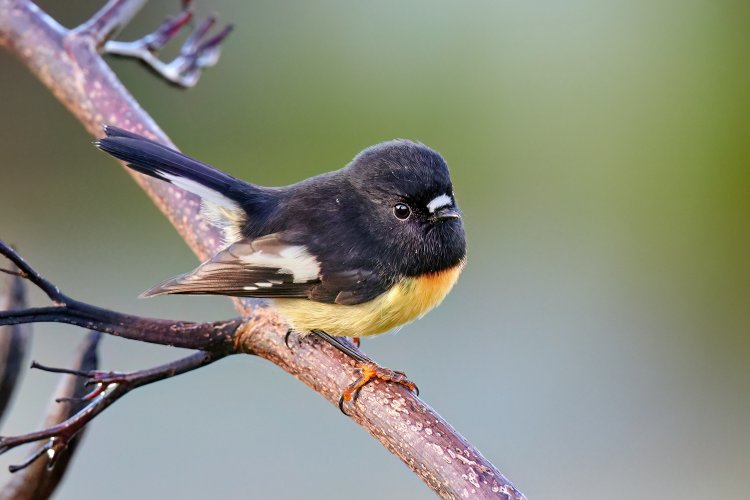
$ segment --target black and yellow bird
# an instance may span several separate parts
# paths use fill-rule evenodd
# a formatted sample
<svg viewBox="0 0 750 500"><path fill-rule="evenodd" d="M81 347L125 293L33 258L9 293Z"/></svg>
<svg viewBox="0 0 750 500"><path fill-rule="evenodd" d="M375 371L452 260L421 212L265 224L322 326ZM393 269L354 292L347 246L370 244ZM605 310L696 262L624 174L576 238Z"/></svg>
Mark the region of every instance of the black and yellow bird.
<svg viewBox="0 0 750 500"><path fill-rule="evenodd" d="M270 299L295 332L301 335L315 333L362 362L363 375L343 393L341 403L352 398L356 391L374 376L415 388L402 374L379 367L337 337L360 337L382 333L421 317L443 300L458 278L466 258L465 232L446 163L441 155L425 145L406 140L392 140L363 150L345 167L284 187L262 187L243 181L139 135L107 125L105 137L95 143L100 149L126 162L131 169L167 182L202 197L203 213L210 222L223 230L227 246L192 272L162 282L142 295L147 297L165 294L212 294Z"/></svg>

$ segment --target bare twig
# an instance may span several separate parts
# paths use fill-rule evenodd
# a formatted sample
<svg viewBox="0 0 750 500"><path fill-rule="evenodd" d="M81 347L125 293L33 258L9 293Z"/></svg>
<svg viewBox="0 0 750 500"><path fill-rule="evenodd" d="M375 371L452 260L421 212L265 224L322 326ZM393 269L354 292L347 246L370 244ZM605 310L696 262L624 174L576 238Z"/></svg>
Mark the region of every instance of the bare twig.
<svg viewBox="0 0 750 500"><path fill-rule="evenodd" d="M68 298L61 293L57 287L45 279L29 265L25 261L16 251L4 242L0 240L0 254L7 258L18 269L10 269L0 268L4 273L27 279L43 291L52 302L58 304L65 302L63 301Z"/></svg>
<svg viewBox="0 0 750 500"><path fill-rule="evenodd" d="M82 384L87 390L72 397L62 396L55 399L59 403L75 403L78 408L77 412L66 419L39 431L12 437L0 437L0 454L24 444L48 439L45 450L64 449L77 434L93 419L116 401L132 390L145 385L178 375L207 365L226 356L226 353L198 352L176 361L153 368L129 373L103 372L86 369L63 369L49 368L34 362L32 367L56 373L65 373L81 379ZM24 468L42 455L32 455L31 459L23 464L12 468L11 472ZM50 460L55 458L55 454L48 454Z"/></svg>
<svg viewBox="0 0 750 500"><path fill-rule="evenodd" d="M28 500L45 499L50 496L63 476L70 460L83 434L82 430L70 436L64 441L59 439L51 440L36 447L23 463L10 468L11 472L20 471L10 479L0 492L0 500ZM45 427L53 426L64 421L81 410L85 403L77 401L88 392L83 380L73 376L65 376L61 380L49 407L48 414L44 423ZM70 368L76 370L91 371L97 369L97 346L101 335L97 332L91 332L82 343ZM37 459L46 455L47 461ZM65 399L64 403L58 403L57 399Z"/></svg>
<svg viewBox="0 0 750 500"><path fill-rule="evenodd" d="M103 7L86 22L74 30L81 35L86 35L92 37L98 45L101 45L118 34L146 4L148 0L109 0Z"/></svg>
<svg viewBox="0 0 750 500"><path fill-rule="evenodd" d="M206 323L198 323L148 318L124 314L90 305L73 299L62 292L27 263L8 245L0 240L0 254L6 257L19 268L21 278L27 279L46 293L55 306L34 308L19 308L8 310L0 310L0 325L18 325L39 322L53 322L66 323L129 339L165 345L208 351L229 353L235 350L234 337L242 322L239 318L229 320Z"/></svg>
<svg viewBox="0 0 750 500"><path fill-rule="evenodd" d="M18 325L11 326L0 326L0 416L1 418L9 403L17 383L19 374L22 366L30 339L30 326ZM0 287L0 314L5 310L24 308L26 304L25 284L21 277L8 275Z"/></svg>
<svg viewBox="0 0 750 500"><path fill-rule="evenodd" d="M170 147L174 146L146 112L140 107L98 55L99 43L107 34L94 28L83 31L67 32L27 0L0 0L0 42L36 75L50 90L80 121L93 136L100 137L104 121L151 138ZM353 419L395 454L436 492L447 499L469 495L473 498L523 498L522 494L483 456L423 401L402 386L377 381L363 388L358 399L349 410ZM335 405L342 391L356 377L351 359L327 344L307 338L289 349L284 343L286 325L272 308L263 307L256 301L235 299L236 306L247 319L234 338L236 348L268 359L308 385ZM167 184L131 173L138 184L143 188L172 223L199 258L204 259L220 250L222 236L200 216L200 204L197 198Z"/></svg>
<svg viewBox="0 0 750 500"><path fill-rule="evenodd" d="M182 46L180 55L168 63L158 59L158 51L179 32L193 17L192 1L185 2L182 12L172 18L167 20L154 32L138 40L127 42L110 40L105 43L103 51L107 54L139 60L148 68L171 84L186 88L194 86L197 82L203 69L215 65L219 60L221 44L233 29L229 24L211 37L206 36L217 20L214 16L210 16L197 26Z"/></svg>

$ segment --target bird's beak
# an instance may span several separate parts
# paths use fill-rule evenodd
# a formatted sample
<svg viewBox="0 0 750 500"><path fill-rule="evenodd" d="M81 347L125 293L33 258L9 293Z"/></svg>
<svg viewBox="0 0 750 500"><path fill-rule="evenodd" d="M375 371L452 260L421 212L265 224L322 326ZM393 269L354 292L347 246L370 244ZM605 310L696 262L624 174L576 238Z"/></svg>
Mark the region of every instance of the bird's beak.
<svg viewBox="0 0 750 500"><path fill-rule="evenodd" d="M440 220L445 219L460 219L461 217L460 213L457 209L450 207L444 207L436 210L435 215L436 219Z"/></svg>

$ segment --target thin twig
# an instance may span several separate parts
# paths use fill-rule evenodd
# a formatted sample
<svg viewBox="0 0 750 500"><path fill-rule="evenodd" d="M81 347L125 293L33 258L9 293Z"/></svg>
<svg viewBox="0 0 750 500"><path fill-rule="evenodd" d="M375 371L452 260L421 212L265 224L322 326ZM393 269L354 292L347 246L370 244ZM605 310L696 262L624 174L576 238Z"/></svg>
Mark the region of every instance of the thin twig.
<svg viewBox="0 0 750 500"><path fill-rule="evenodd" d="M86 22L74 30L81 36L89 36L93 38L97 45L101 45L118 34L146 4L149 0L109 0L103 7Z"/></svg>
<svg viewBox="0 0 750 500"><path fill-rule="evenodd" d="M9 467L11 472L16 472L0 492L0 500L32 500L48 498L53 492L64 475L69 462L83 435L82 429L65 440L55 439L38 445L22 463ZM65 376L61 380L50 404L44 426L49 427L64 421L79 411L86 403L78 401L88 390L80 378L72 376ZM73 370L88 372L97 369L97 346L102 334L91 332L80 345L71 366ZM56 403L57 399L66 399L65 403ZM46 455L47 460L38 460Z"/></svg>
<svg viewBox="0 0 750 500"><path fill-rule="evenodd" d="M50 307L24 308L0 311L0 325L15 325L42 322L54 322L65 323L129 339L164 345L218 352L232 352L235 348L234 337L242 323L240 318L222 321L199 323L148 318L125 314L98 307L78 301L64 294L54 285L27 263L11 247L0 240L0 254L12 261L21 271L21 277L27 279L46 293L49 298L57 305Z"/></svg>
<svg viewBox="0 0 750 500"><path fill-rule="evenodd" d="M25 261L15 250L4 242L0 240L0 254L9 259L18 269L18 276L25 278L35 285L46 294L53 303L63 303L66 298L55 285L45 279L29 265ZM6 270L12 273L17 270Z"/></svg>
<svg viewBox="0 0 750 500"><path fill-rule="evenodd" d="M81 404L81 408L73 415L55 425L23 435L8 437L0 437L0 454L27 443L50 439L48 446L66 447L72 438L78 434L87 424L112 404L132 390L148 384L176 376L212 363L226 356L226 353L198 352L184 358L153 368L129 373L103 372L91 370L49 368L38 364L33 367L56 373L62 372L81 379L84 387L94 385L96 389L87 393L79 393L75 397L61 396L57 398L58 402L66 403L72 400ZM21 466L16 466L14 470L20 470Z"/></svg>
<svg viewBox="0 0 750 500"><path fill-rule="evenodd" d="M192 2L186 2L178 15L165 21L156 31L138 40L129 42L110 40L105 43L102 51L107 54L140 60L146 67L171 84L184 88L192 87L197 83L203 69L214 65L218 62L222 43L232 30L232 25L227 25L212 37L206 37L217 19L213 16L207 17L193 32L183 44L179 55L169 63L159 59L158 52L170 40L190 21L193 15Z"/></svg>

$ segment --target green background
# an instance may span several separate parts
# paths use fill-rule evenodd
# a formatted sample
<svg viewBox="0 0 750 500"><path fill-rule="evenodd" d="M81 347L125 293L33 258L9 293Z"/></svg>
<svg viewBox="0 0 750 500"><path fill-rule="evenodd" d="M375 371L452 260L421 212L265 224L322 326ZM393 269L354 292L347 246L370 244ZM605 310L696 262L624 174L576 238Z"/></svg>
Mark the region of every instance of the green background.
<svg viewBox="0 0 750 500"><path fill-rule="evenodd" d="M397 136L420 140L440 151L449 163L467 226L470 264L442 307L399 333L365 341L364 348L384 365L405 370L420 386L423 396L531 498L744 498L750 488L750 183L750 2L729 0L406 2L237 2L204 0L199 10L217 12L236 25L218 66L207 71L197 88L185 92L169 87L131 61L111 61L127 87L185 152L259 184L282 185L341 166L365 146ZM57 498L430 498L430 493L397 459L312 391L264 360L242 356L136 391L104 413L92 426ZM131 313L210 321L234 314L228 299L167 297L137 301L138 293L169 276L191 269L197 262L178 236L119 166L91 146L92 139L34 78L6 53L0 52L0 237L17 245L30 262L77 299ZM37 429L56 377L27 371L12 414L2 423L4 436ZM106 338L101 347L103 368L119 370L145 368L183 355L178 350ZM33 343L33 358L51 365L65 364L83 334L74 327L39 325ZM128 40L149 31L179 3L154 1L120 37ZM100 2L49 2L42 5L70 27L85 19ZM5 465L22 460L25 449L2 456L0 480L6 478Z"/></svg>

